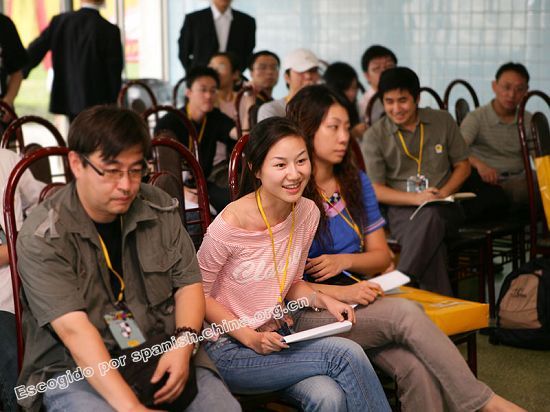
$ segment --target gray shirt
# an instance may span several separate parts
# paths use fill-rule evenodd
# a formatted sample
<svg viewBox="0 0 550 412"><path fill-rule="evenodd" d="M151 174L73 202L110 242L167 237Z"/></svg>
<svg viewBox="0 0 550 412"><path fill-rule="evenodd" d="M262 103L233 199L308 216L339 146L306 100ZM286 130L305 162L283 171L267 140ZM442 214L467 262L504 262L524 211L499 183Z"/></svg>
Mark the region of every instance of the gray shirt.
<svg viewBox="0 0 550 412"><path fill-rule="evenodd" d="M286 97L284 98L278 99L261 105L258 111L258 116L257 121L259 122L267 118L278 116L279 117L285 117L286 113Z"/></svg>
<svg viewBox="0 0 550 412"><path fill-rule="evenodd" d="M420 123L413 133L400 129L387 115L368 129L365 133L362 143L362 149L370 179L375 183L384 184L391 188L402 191L406 191L406 182L409 177L416 175L418 166L416 161L407 156L398 135L398 130L402 133L406 146L412 156L418 157L420 144ZM467 147L453 118L445 111L420 108L418 112L419 122L423 124L424 132L424 142L422 152L421 174L428 178L430 187L442 187L451 175L453 165L468 158Z"/></svg>
<svg viewBox="0 0 550 412"><path fill-rule="evenodd" d="M491 103L484 106L480 107L466 116L461 125L461 132L467 144L470 148L470 154L482 161L499 172L517 173L524 170L522 154L517 125L517 115L512 124L503 123L494 110ZM531 114L526 112L525 120L525 124L529 126L531 119Z"/></svg>

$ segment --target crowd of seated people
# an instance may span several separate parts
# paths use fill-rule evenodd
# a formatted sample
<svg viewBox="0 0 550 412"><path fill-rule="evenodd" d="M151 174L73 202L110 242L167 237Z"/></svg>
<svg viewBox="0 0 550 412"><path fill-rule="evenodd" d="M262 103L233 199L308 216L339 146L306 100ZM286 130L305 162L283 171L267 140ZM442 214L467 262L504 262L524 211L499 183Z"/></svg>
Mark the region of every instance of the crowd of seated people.
<svg viewBox="0 0 550 412"><path fill-rule="evenodd" d="M24 409L121 411L174 410L240 410L238 398L277 391L279 399L301 410L341 411L391 410L371 362L396 380L401 410L522 411L475 378L457 349L416 304L406 299L384 297L381 288L367 279L394 268L408 274L420 288L453 296L447 269L447 244L470 214L457 203L436 203L413 214L423 202L444 198L466 187L483 200L525 207L524 173L517 133L517 107L528 89L529 75L524 65L509 62L498 69L493 85L495 99L468 115L460 127L447 111L420 107L420 78L411 68L397 66L397 56L388 48L375 44L364 52L360 63L369 88L360 98L361 82L353 67L341 61L326 65L313 51L299 47L281 58L271 50L251 51L242 63L231 50L215 51L197 65L187 61L183 107L178 108L196 130L200 166L206 179L214 218L197 252L177 215L179 210L166 193L142 182L151 150L151 137L143 120L131 110L104 105L91 107L71 116L68 163L75 180L29 212L21 225L17 245L26 353L17 385L15 329L6 237L0 220L0 347L3 353L0 371L0 407L15 411L17 401ZM238 138L234 123L239 115L243 132L249 134L238 198L231 203L228 185L228 160ZM354 325L349 333L289 344L283 338L292 333L346 319ZM156 122L154 134L166 131L192 151L190 131L176 114L169 112ZM36 203L41 186L27 172L18 189L18 223L23 221L23 210ZM17 159L12 152L0 150L0 194ZM151 361L134 361L133 351L154 346L162 348ZM351 138L359 142L367 170L361 172L352 158ZM385 226L402 247L396 263L386 242ZM186 201L197 203L197 189L189 178L182 187ZM231 8L214 0L216 29ZM283 97L272 96L280 71L289 92ZM86 369L90 375L61 386L60 381ZM200 345L195 340L203 328L215 331ZM240 106L235 97L243 86L250 90ZM307 302L302 308L288 312L287 302ZM241 70L247 65L251 80L243 83ZM111 358L120 360L117 367L105 367ZM359 281L350 283L347 271L354 272ZM37 391L40 382L58 382Z"/></svg>

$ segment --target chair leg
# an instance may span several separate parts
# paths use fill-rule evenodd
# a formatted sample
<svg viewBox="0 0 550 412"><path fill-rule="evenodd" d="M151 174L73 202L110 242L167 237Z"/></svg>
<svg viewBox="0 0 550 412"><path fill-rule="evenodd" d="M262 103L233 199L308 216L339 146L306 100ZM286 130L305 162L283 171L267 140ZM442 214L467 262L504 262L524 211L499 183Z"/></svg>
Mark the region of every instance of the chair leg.
<svg viewBox="0 0 550 412"><path fill-rule="evenodd" d="M467 362L473 374L477 379L477 333L472 333L468 336L467 343Z"/></svg>
<svg viewBox="0 0 550 412"><path fill-rule="evenodd" d="M488 289L488 296L490 316L493 317L495 316L495 286L494 275L493 252L493 239L491 234L487 234L486 238L486 242L487 258L485 261L486 265L487 285Z"/></svg>

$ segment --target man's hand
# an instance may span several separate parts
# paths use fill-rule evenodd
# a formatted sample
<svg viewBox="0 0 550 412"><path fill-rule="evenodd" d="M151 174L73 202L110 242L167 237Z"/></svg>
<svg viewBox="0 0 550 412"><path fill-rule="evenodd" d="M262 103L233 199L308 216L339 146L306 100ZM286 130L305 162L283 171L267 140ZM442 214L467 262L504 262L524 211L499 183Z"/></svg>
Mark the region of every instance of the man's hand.
<svg viewBox="0 0 550 412"><path fill-rule="evenodd" d="M184 196L186 201L193 203L198 204L198 194L197 189L184 186Z"/></svg>
<svg viewBox="0 0 550 412"><path fill-rule="evenodd" d="M434 187L430 187L425 190L421 192L415 193L413 193L414 199L414 205L418 206L425 202L426 201L433 200L441 198L441 195L438 189Z"/></svg>
<svg viewBox="0 0 550 412"><path fill-rule="evenodd" d="M335 276L349 268L349 264L345 255L339 254L327 254L314 258L308 259L305 268L305 273L312 276L316 282L322 282Z"/></svg>
<svg viewBox="0 0 550 412"><path fill-rule="evenodd" d="M486 164L480 161L478 161L477 165L477 169L478 173L483 181L486 183L490 184L495 185L498 183L498 174L497 170L492 168Z"/></svg>
<svg viewBox="0 0 550 412"><path fill-rule="evenodd" d="M185 346L184 348L174 349L163 354L160 359L156 369L150 381L154 384L161 380L165 373L169 373L169 377L164 386L154 394L154 398L155 404L166 403L172 402L180 395L184 388L189 376L189 349Z"/></svg>
<svg viewBox="0 0 550 412"><path fill-rule="evenodd" d="M286 343L282 341L283 337L276 332L259 332L251 330L252 333L247 341L246 346L250 348L259 354L266 355L271 353L280 351L289 347Z"/></svg>
<svg viewBox="0 0 550 412"><path fill-rule="evenodd" d="M344 301L349 304L354 304L367 305L375 301L378 296L382 296L383 292L380 286L373 282L366 281L362 281L357 283L350 285L344 287L343 298Z"/></svg>

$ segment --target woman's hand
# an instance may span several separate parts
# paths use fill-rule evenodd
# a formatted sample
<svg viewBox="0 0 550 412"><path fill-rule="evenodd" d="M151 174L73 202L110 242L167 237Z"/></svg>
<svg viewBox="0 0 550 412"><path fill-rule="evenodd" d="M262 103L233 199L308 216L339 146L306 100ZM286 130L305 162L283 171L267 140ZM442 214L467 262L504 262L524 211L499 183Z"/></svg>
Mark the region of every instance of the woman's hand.
<svg viewBox="0 0 550 412"><path fill-rule="evenodd" d="M315 279L315 282L323 282L339 274L344 270L346 270L350 267L346 254L325 254L314 258L307 258L305 269L305 273L309 275Z"/></svg>
<svg viewBox="0 0 550 412"><path fill-rule="evenodd" d="M319 293L318 292L317 297L320 303L319 307L323 307L331 313L335 317L337 321L349 320L353 323L356 321L354 309L350 306L331 297L325 294Z"/></svg>
<svg viewBox="0 0 550 412"><path fill-rule="evenodd" d="M343 300L349 304L354 304L367 305L375 301L378 296L383 296L383 292L380 286L373 282L365 281L361 281L361 282L346 286L344 286Z"/></svg>
<svg viewBox="0 0 550 412"><path fill-rule="evenodd" d="M246 346L250 348L259 354L265 355L273 352L277 352L289 347L286 343L282 341L283 337L275 332L259 332L252 330L250 331L252 332L247 340Z"/></svg>

